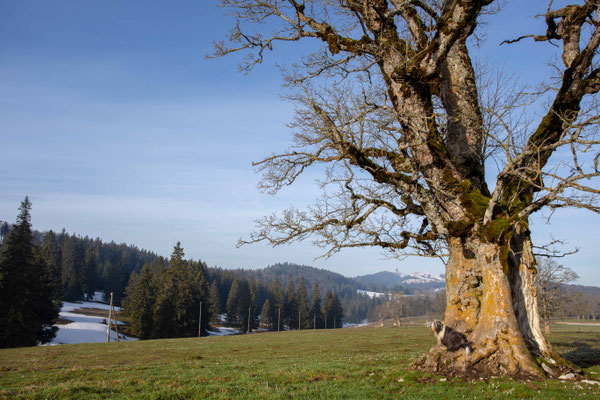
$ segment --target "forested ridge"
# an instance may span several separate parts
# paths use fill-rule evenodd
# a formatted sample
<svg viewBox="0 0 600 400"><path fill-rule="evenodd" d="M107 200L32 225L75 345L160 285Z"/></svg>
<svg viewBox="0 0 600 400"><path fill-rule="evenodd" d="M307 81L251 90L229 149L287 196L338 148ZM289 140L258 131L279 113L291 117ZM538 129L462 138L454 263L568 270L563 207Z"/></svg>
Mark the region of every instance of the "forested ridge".
<svg viewBox="0 0 600 400"><path fill-rule="evenodd" d="M68 233L64 229L59 233L52 231L43 232L32 230L33 241L41 248L42 253L58 279L62 282L63 299L69 301L79 300L90 297L96 292L103 292L106 300L112 292L115 304L120 306L126 294L126 287L133 275L137 277L146 263L152 271L168 268L169 259L132 245L112 242L106 243L100 239ZM196 261L203 266L209 285L216 281L221 306L220 313L225 313L227 298L233 282L236 277L246 281L252 277L256 283L257 301L261 307L268 296L271 284L276 280L285 288L291 279L296 287L303 277L309 290L317 282L324 297L327 292L335 293L343 306L346 322L360 322L366 319L383 300L372 299L356 291L368 288L353 279L327 270L290 263L280 263L261 269L227 269L219 267L208 267L202 260ZM0 221L0 227L3 237L8 235L13 225ZM312 291L308 297L312 297Z"/></svg>
<svg viewBox="0 0 600 400"><path fill-rule="evenodd" d="M36 319L36 328L29 329L29 334L9 337L5 329L3 348L47 342L54 336L56 329L52 324L58 315L61 300L76 301L89 298L96 292L102 292L107 300L113 294L114 301L130 317L133 334L142 339L207 335L209 330L224 323L246 332L260 328L274 330L341 328L345 322L380 321L393 318L399 325L405 317L428 315L442 316L445 306L445 293L438 284L424 283L413 287L400 285L389 280L387 286L372 279L393 274L389 272L350 278L327 270L290 263L279 263L260 269L229 269L208 266L204 261L187 259L179 241L169 259L128 244L105 243L101 240L67 233L64 229L59 233L31 230L29 211L31 203L26 199L22 204L17 224L0 223L0 253L3 301L6 321ZM564 306L553 311L558 315L597 318L597 288L589 288L591 293L585 293L576 285L563 285L570 296L560 298ZM37 290L25 290L25 281L18 279L21 270ZM375 290L386 294L370 298L360 290ZM42 314L42 318L24 317L28 308ZM21 307L12 298L25 298L19 313L11 309ZM43 311L37 311L38 304L44 305Z"/></svg>

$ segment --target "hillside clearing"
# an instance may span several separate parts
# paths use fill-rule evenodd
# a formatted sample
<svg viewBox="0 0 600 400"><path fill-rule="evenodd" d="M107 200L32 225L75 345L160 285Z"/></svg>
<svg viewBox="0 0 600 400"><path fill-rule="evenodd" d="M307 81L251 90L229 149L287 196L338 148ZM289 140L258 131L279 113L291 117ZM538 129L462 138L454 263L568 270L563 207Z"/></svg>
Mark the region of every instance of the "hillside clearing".
<svg viewBox="0 0 600 400"><path fill-rule="evenodd" d="M380 328L366 327L332 330L299 331L218 337L159 340L120 343L98 343L0 350L0 398L74 398L78 397L111 398L328 398L431 398L435 396L451 399L470 398L591 398L600 396L600 386L577 382L514 382L505 378L494 378L488 381L466 382L461 379L447 380L439 376L425 374L413 370L410 365L431 347L435 340L423 325L395 328ZM591 326L578 328L555 324L552 341L561 353L586 368L589 377L600 380L600 328Z"/></svg>

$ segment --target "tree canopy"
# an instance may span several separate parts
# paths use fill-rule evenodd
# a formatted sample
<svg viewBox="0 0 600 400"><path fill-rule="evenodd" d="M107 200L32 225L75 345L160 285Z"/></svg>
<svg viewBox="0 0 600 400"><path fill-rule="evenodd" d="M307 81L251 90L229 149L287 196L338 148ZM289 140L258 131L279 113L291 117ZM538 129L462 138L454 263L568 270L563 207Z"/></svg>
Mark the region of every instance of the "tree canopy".
<svg viewBox="0 0 600 400"><path fill-rule="evenodd" d="M472 58L470 41L482 30L481 19L499 10L499 2L491 0L221 0L222 5L237 19L226 41L216 43L215 57L241 51L247 56L240 68L249 72L282 42L291 43L313 39L323 44L315 52L304 54L296 64L283 69L290 99L297 105L292 147L256 163L263 172L262 189L273 194L292 183L310 167L324 166L323 196L305 210L292 209L260 219L256 229L242 244L264 241L274 246L310 238L329 256L345 248L379 246L394 256L418 255L445 258L447 291L446 324L466 333L477 349L468 361L481 375L554 376L578 369L560 358L541 332L535 287L536 269L528 217L545 208L577 207L600 213L598 112L600 23L598 1L590 0L559 7L551 1L541 12L547 31L506 38L502 45L514 46L516 42L532 39L540 45L561 45L561 61L552 65L554 78L531 94L485 75ZM461 356L437 351L420 360L419 368L460 372ZM540 120L522 117L539 112L538 97L546 100Z"/></svg>

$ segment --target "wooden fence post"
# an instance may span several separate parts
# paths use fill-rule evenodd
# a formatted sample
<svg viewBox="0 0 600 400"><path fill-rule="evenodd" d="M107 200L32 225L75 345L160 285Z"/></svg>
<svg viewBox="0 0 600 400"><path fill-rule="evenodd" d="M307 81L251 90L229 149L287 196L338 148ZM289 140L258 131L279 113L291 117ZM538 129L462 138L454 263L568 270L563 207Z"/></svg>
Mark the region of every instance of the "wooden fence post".
<svg viewBox="0 0 600 400"><path fill-rule="evenodd" d="M107 323L107 343L109 343L110 339L110 328L111 324L112 308L113 297L113 293L111 291L110 295L110 299L109 312Z"/></svg>
<svg viewBox="0 0 600 400"><path fill-rule="evenodd" d="M198 337L202 336L201 335L201 331L202 313L202 301L200 301L199 308L199 322L198 333Z"/></svg>

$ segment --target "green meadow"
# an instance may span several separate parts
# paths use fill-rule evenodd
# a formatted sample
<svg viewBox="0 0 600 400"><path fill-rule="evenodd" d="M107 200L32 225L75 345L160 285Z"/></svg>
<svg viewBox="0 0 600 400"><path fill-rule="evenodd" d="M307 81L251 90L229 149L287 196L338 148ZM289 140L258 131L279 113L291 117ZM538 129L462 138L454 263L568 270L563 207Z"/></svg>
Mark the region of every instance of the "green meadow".
<svg viewBox="0 0 600 400"><path fill-rule="evenodd" d="M415 371L410 365L434 344L434 338L424 326L366 327L331 330L301 331L201 338L158 340L122 343L67 345L0 350L0 398L62 399L73 398L175 399L199 398L238 399L320 399L416 399L427 398L450 399L559 399L600 398L600 386L581 382L555 381L533 381L517 382L504 378L474 381L459 379L448 380L440 376ZM551 339L561 354L584 367L589 379L600 380L600 326L580 326L555 325Z"/></svg>

